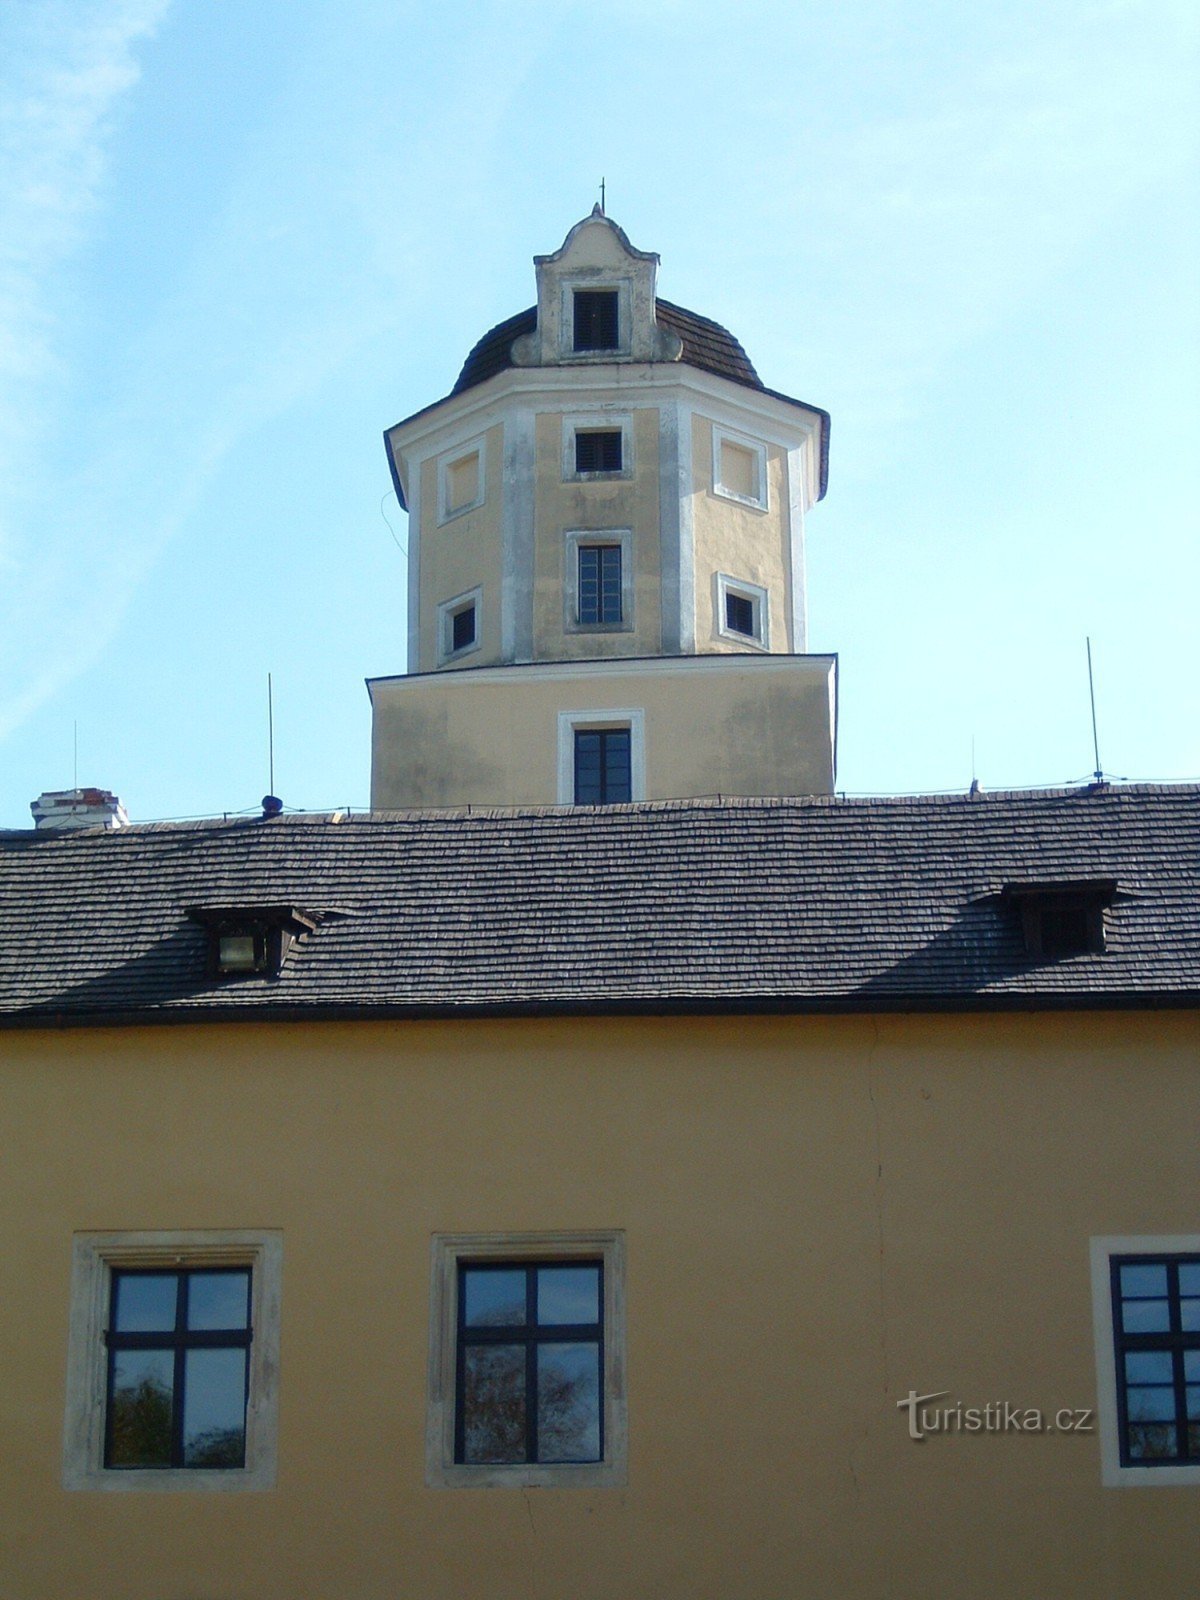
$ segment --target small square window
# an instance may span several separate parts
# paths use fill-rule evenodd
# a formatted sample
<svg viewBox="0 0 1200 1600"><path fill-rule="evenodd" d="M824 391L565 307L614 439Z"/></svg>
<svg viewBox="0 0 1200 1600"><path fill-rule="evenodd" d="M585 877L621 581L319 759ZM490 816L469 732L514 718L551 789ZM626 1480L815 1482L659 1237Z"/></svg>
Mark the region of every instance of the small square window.
<svg viewBox="0 0 1200 1600"><path fill-rule="evenodd" d="M63 1482L67 1488L229 1489L270 1487L275 1475L281 1240L280 1234L227 1232L214 1234L84 1234L75 1238Z"/></svg>
<svg viewBox="0 0 1200 1600"><path fill-rule="evenodd" d="M765 649L768 645L768 591L761 586L723 574L716 574L717 634L743 646L750 644Z"/></svg>
<svg viewBox="0 0 1200 1600"><path fill-rule="evenodd" d="M746 595L727 590L725 598L726 615L725 620L727 629L754 639L757 634L754 617L754 602Z"/></svg>
<svg viewBox="0 0 1200 1600"><path fill-rule="evenodd" d="M427 1477L433 1486L602 1486L622 1483L625 1465L623 1239L617 1232L586 1234L437 1236L433 1248L433 1299Z"/></svg>
<svg viewBox="0 0 1200 1600"><path fill-rule="evenodd" d="M1150 1239L1124 1238L1092 1240L1093 1293L1097 1344L1099 1418L1105 1483L1110 1486L1200 1483L1200 1237L1188 1236Z"/></svg>
<svg viewBox="0 0 1200 1600"><path fill-rule="evenodd" d="M262 928L248 931L220 932L217 936L217 966L221 973L253 972L265 970L268 964L266 932Z"/></svg>
<svg viewBox="0 0 1200 1600"><path fill-rule="evenodd" d="M614 625L622 622L622 550L620 545L580 545L578 549L578 620L581 625Z"/></svg>
<svg viewBox="0 0 1200 1600"><path fill-rule="evenodd" d="M614 289L575 290L573 298L573 347L576 352L614 351L619 348L618 292Z"/></svg>
<svg viewBox="0 0 1200 1600"><path fill-rule="evenodd" d="M480 649L480 612L481 590L477 589L442 604L438 609L438 661L440 665Z"/></svg>
<svg viewBox="0 0 1200 1600"><path fill-rule="evenodd" d="M575 469L577 473L619 473L622 469L622 433L620 429L589 429L575 431Z"/></svg>

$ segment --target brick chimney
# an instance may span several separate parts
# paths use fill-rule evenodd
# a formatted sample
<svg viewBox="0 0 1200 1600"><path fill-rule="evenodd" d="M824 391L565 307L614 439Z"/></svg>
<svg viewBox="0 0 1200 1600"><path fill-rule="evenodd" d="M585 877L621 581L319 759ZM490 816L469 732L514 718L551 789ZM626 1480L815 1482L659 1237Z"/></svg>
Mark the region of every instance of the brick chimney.
<svg viewBox="0 0 1200 1600"><path fill-rule="evenodd" d="M70 830L93 827L115 829L128 825L128 816L120 800L112 792L92 787L83 787L65 791L44 792L30 807L37 830Z"/></svg>

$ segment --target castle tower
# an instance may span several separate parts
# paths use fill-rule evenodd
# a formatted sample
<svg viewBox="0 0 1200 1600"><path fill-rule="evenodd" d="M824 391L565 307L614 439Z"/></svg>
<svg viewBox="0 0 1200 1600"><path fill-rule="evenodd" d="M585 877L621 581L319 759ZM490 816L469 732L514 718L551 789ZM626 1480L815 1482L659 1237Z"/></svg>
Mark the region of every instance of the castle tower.
<svg viewBox="0 0 1200 1600"><path fill-rule="evenodd" d="M600 803L709 795L831 793L834 776L835 658L805 655L804 515L824 492L828 442L827 413L765 388L736 338L709 320L656 297L657 255L638 250L597 206L551 255L536 257L537 305L490 330L472 350L450 395L392 427L385 437L398 498L409 514L409 673L373 681L373 807Z"/></svg>

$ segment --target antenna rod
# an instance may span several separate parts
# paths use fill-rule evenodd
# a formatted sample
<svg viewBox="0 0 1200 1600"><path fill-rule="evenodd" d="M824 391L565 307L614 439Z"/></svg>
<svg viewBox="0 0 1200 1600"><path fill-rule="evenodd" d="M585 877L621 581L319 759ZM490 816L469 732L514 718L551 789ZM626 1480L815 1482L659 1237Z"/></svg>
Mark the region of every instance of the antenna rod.
<svg viewBox="0 0 1200 1600"><path fill-rule="evenodd" d="M73 723L73 789L78 789L78 723L76 719Z"/></svg>
<svg viewBox="0 0 1200 1600"><path fill-rule="evenodd" d="M1090 636L1086 637L1090 701L1093 733L1095 768L1094 777L1098 784L1104 781L1099 751L1093 669Z"/></svg>
<svg viewBox="0 0 1200 1600"><path fill-rule="evenodd" d="M606 186L604 177L602 176L600 184L600 208L602 216L606 214Z"/></svg>
<svg viewBox="0 0 1200 1600"><path fill-rule="evenodd" d="M275 792L274 775L273 728L273 702L272 675L268 671L268 714L269 736L269 778L268 793L273 796Z"/></svg>

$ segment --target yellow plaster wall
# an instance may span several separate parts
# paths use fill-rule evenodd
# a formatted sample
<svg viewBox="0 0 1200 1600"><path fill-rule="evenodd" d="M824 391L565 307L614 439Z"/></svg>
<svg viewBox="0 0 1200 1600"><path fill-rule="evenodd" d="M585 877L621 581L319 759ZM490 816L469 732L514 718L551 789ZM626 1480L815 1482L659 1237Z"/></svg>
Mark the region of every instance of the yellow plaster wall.
<svg viewBox="0 0 1200 1600"><path fill-rule="evenodd" d="M511 666L490 681L462 675L387 680L373 684L372 806L378 810L419 806L557 804L558 713L564 711L642 708L645 712L646 798L831 793L834 781L828 659L764 659L742 668L731 662L708 666L686 659L668 669L618 671L595 675L535 677Z"/></svg>
<svg viewBox="0 0 1200 1600"><path fill-rule="evenodd" d="M459 448L423 462L421 470L421 531L419 553L420 613L420 671L436 669L438 605L482 585L481 647L452 665L476 666L501 660L500 606L502 553L501 534L503 465L503 427L499 423L485 432L485 498L481 505L438 524L438 461L461 454Z"/></svg>
<svg viewBox="0 0 1200 1600"><path fill-rule="evenodd" d="M534 585L534 659L550 660L652 655L661 651L661 621L659 509L659 416L657 408L640 408L632 412L634 474L630 479L563 482L563 414L541 412L536 419L535 560ZM633 629L617 631L569 631L564 627L567 580L564 533L579 530L632 530L634 573Z"/></svg>
<svg viewBox="0 0 1200 1600"><path fill-rule="evenodd" d="M737 652L746 649L746 643L720 636L715 577L719 572L767 588L769 596L769 647L774 652L794 649L787 598L790 587L789 517L786 451L775 445L766 445L768 493L766 512L713 493L713 420L697 413L693 419L692 448L694 481L693 506L696 649L703 652Z"/></svg>
<svg viewBox="0 0 1200 1600"><path fill-rule="evenodd" d="M1087 1250L1090 1235L1194 1231L1200 1090L1194 1014L867 1018L583 1019L40 1032L0 1035L6 1140L0 1199L4 1244L0 1590L14 1600L396 1600L657 1597L691 1600L784 1600L811 1595L922 1600L1125 1597L1192 1592L1198 1490L1103 1490L1095 1436L975 1435L910 1442L894 1402L910 1389L1053 1408L1096 1404ZM67 1493L59 1485L71 1235L77 1230L272 1227L284 1230L279 1485L266 1494ZM629 1483L624 1490L433 1490L423 1484L430 1236L433 1232L623 1228L628 1256Z"/></svg>

